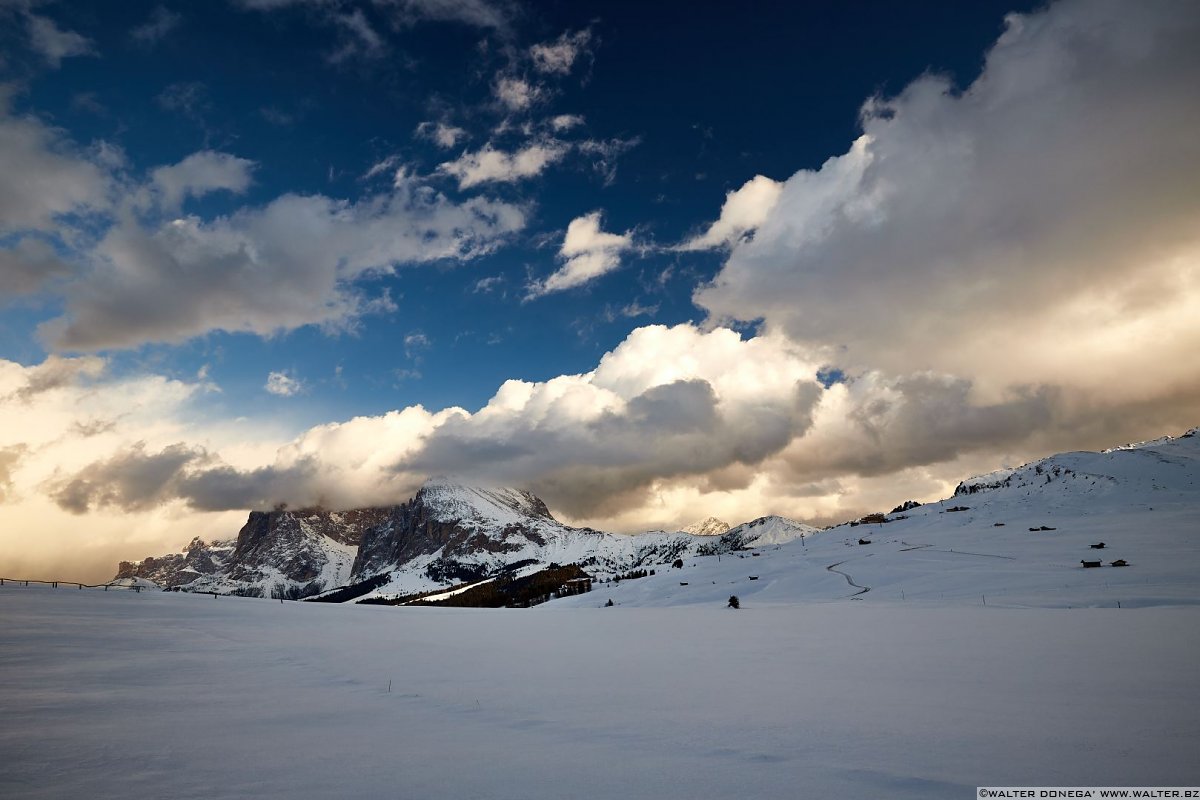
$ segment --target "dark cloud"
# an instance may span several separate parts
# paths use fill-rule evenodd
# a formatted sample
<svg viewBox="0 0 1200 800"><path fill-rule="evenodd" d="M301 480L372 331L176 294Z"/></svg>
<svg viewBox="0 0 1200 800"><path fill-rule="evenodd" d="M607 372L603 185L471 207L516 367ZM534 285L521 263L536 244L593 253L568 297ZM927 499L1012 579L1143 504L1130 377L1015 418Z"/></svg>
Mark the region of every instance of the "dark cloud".
<svg viewBox="0 0 1200 800"><path fill-rule="evenodd" d="M0 298L34 293L44 289L55 280L70 275L73 270L57 253L51 245L42 239L24 237L8 248L0 248Z"/></svg>
<svg viewBox="0 0 1200 800"><path fill-rule="evenodd" d="M114 456L91 464L71 476L55 478L45 487L50 497L64 510L80 515L94 509L112 508L127 512L145 511L167 502L181 500L197 511L244 510L270 508L286 498L304 498L304 505L322 504L324 499L318 482L316 464L307 459L286 468L269 467L240 471L221 463L203 448L178 443L150 453L144 443L137 443Z"/></svg>
<svg viewBox="0 0 1200 800"><path fill-rule="evenodd" d="M207 462L210 458L206 452L180 443L168 447L157 453L147 453L144 443L138 443L126 451L103 461L95 462L69 478L50 481L47 494L63 509L81 515L94 508L113 507L128 511L143 511L171 500L178 495L177 486L181 471L189 465Z"/></svg>
<svg viewBox="0 0 1200 800"><path fill-rule="evenodd" d="M77 386L100 377L106 371L107 363L104 359L94 356L72 357L63 357L51 355L41 364L28 371L24 384L15 391L12 396L21 401L27 403L41 393L63 388Z"/></svg>

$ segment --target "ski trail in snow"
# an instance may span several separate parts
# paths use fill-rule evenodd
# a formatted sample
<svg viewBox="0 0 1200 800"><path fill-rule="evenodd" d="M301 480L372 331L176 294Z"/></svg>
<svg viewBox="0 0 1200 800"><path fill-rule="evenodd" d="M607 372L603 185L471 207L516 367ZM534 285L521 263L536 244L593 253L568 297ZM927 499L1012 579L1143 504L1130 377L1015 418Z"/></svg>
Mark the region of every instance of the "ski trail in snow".
<svg viewBox="0 0 1200 800"><path fill-rule="evenodd" d="M847 561L853 559L847 559L825 567L827 570L842 575L847 581L849 585L860 590L849 596L854 597L870 592L870 587L862 586L856 583L849 574L836 568Z"/></svg>

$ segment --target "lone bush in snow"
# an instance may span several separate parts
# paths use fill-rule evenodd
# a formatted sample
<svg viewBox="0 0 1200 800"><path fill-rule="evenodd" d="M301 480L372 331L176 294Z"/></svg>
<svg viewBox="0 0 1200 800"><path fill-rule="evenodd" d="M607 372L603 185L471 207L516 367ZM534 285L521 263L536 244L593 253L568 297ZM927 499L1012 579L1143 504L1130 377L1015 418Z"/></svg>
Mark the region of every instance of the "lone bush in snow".
<svg viewBox="0 0 1200 800"><path fill-rule="evenodd" d="M739 598L735 595L731 595L728 601L728 608L739 609L740 607L740 602Z"/></svg>

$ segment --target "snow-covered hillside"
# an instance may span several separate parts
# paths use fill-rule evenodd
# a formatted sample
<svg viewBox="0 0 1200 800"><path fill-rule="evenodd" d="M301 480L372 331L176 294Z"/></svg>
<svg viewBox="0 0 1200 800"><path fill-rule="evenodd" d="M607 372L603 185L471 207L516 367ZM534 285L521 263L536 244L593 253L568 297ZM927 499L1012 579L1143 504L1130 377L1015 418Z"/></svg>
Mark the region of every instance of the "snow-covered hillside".
<svg viewBox="0 0 1200 800"><path fill-rule="evenodd" d="M1200 436L1193 431L1177 438L1167 438L1096 453L1081 452L1058 455L1015 469L964 481L951 499L882 516L887 522L837 526L816 535L731 556L688 559L685 568L615 585L598 584L593 594L555 600L554 606L598 605L610 598L617 604L650 606L718 603L736 593L744 604L789 604L853 597L862 602L934 602L1063 607L1200 603ZM1084 568L1081 562L1099 560L1101 568Z"/></svg>

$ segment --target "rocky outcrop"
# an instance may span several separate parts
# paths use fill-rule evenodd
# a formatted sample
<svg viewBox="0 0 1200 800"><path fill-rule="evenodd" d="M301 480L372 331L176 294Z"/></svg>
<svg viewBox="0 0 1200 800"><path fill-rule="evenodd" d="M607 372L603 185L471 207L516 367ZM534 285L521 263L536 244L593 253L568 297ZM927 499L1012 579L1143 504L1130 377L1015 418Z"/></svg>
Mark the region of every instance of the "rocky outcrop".
<svg viewBox="0 0 1200 800"><path fill-rule="evenodd" d="M530 552L551 547L565 536L598 537L602 535L595 531L571 528L556 521L543 501L530 493L514 489L489 489L462 486L435 480L424 485L411 501L391 508L379 524L365 532L353 569L354 580L360 580L429 557L426 573L434 581L472 580L488 574L494 567L520 559L517 554L536 559Z"/></svg>
<svg viewBox="0 0 1200 800"><path fill-rule="evenodd" d="M182 552L158 557L149 557L140 561L120 561L115 579L139 578L151 581L162 587L173 588L189 584L204 576L211 576L222 570L234 548L234 541L219 541L209 544L197 537Z"/></svg>

